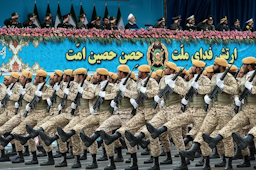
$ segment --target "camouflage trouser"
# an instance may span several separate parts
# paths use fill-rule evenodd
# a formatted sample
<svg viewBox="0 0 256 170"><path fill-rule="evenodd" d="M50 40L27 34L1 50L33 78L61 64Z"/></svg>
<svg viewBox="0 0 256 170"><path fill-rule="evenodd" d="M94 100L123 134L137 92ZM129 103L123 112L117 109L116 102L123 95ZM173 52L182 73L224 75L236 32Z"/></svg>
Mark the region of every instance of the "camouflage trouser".
<svg viewBox="0 0 256 170"><path fill-rule="evenodd" d="M230 105L216 105L210 109L207 114L199 131L194 141L200 143L201 145L205 142L204 141L202 137L202 134L205 133L209 135L215 130L218 125L220 129L221 128L224 127L232 118L234 114L233 113L232 106ZM225 155L227 157L233 157L234 153L234 145L232 137L231 136L227 138L223 139ZM205 155L203 156L207 156L209 155Z"/></svg>
<svg viewBox="0 0 256 170"><path fill-rule="evenodd" d="M171 119L171 120L164 124L168 129L168 130L173 131L178 128L185 127L187 128L187 124L188 125L192 123L193 124L193 128L192 129L188 134L189 135L193 138L195 138L195 136L201 127L206 114L202 108L188 108L188 110L186 112L179 115ZM208 155L212 152L207 143L203 142L202 142L201 146L201 150L203 155Z"/></svg>
<svg viewBox="0 0 256 170"><path fill-rule="evenodd" d="M131 119L123 126L116 131L123 135L121 136L125 138L125 131L128 130L133 134L135 134L141 127L145 126L145 124L151 120L156 113L156 111L155 111L150 108L145 108L141 110L138 110L136 115ZM155 140L151 142L149 147L150 147L151 149L152 145L156 145L158 144L153 142L159 142Z"/></svg>
<svg viewBox="0 0 256 170"><path fill-rule="evenodd" d="M45 109L41 110L34 110L30 111L28 115L17 127L13 129L12 134L16 134L23 135L27 134L26 127L27 124L33 127L40 121L45 118L47 114L45 110ZM37 149L34 139L30 139L29 141L28 139L28 144L31 152L35 152ZM17 151L21 151L24 149L20 146L22 145L17 144L18 142L19 141L15 141L16 149Z"/></svg>
<svg viewBox="0 0 256 170"><path fill-rule="evenodd" d="M106 133L111 134L113 130L120 128L121 126L125 126L130 119L132 118L132 114L131 113L132 109L128 108L130 109L120 109L113 115L106 120L98 127L96 131L104 130ZM129 152L132 153L136 153L137 151L137 147L131 147L129 142L128 142L126 138L125 137L125 141ZM108 146L108 147L112 145L113 148L113 143L109 145ZM113 155L107 155L110 157Z"/></svg>
<svg viewBox="0 0 256 170"><path fill-rule="evenodd" d="M96 129L96 127L100 126L103 122L111 116L112 115L108 112L110 111L101 111L103 112L98 112L87 117L82 120L77 124L73 127L73 131L74 129L76 133L73 137L75 138L79 138L79 133L83 130L85 130L85 133L89 135L94 133ZM95 141L89 148L89 152L92 154L96 154L98 151L97 142ZM106 149L107 154L111 156L114 156L114 152L113 145L105 145L105 142L104 145Z"/></svg>
<svg viewBox="0 0 256 170"><path fill-rule="evenodd" d="M158 128L162 126L167 122L173 118L179 115L180 115L180 109L181 105L179 104L175 105L172 105L167 107L163 107L163 109L156 114L149 122L150 124L156 128ZM162 136L160 134L160 137L164 136L169 136L165 134L170 134L177 149L178 150L185 150L185 148L182 135L182 128L175 128L175 130L168 131L167 133L163 133ZM152 139L152 138L148 131L144 128L141 129L141 131L138 131L136 135L140 132L146 133L145 134L149 135L150 143L152 142L150 141L155 141L153 142L158 144L156 145L150 145L151 147L151 155L155 157L159 156L161 153L161 149L159 144L159 140L158 138L154 139ZM164 148L166 148L165 146L171 147L169 140L169 139L161 141L162 144ZM170 150L171 149L168 150L164 149L165 152L169 152Z"/></svg>

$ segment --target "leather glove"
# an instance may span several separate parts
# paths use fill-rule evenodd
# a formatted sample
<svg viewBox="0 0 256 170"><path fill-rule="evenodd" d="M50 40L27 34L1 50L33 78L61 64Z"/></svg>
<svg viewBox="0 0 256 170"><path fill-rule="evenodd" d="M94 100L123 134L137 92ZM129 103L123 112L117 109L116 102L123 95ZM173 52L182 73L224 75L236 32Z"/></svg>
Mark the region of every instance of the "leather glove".
<svg viewBox="0 0 256 170"><path fill-rule="evenodd" d="M105 98L105 96L106 92L104 91L100 91L99 94L100 97Z"/></svg>
<svg viewBox="0 0 256 170"><path fill-rule="evenodd" d="M135 110L138 106L138 105L134 99L132 98L131 97L130 102L133 106Z"/></svg>
<svg viewBox="0 0 256 170"><path fill-rule="evenodd" d="M247 89L251 91L251 90L253 86L252 84L253 82L246 81L245 86Z"/></svg>
<svg viewBox="0 0 256 170"><path fill-rule="evenodd" d="M155 96L154 97L154 101L158 103L161 101L161 97L160 99L158 95L157 95Z"/></svg>
<svg viewBox="0 0 256 170"><path fill-rule="evenodd" d="M40 91L36 91L35 94L36 96L41 97L42 96L42 92Z"/></svg>
<svg viewBox="0 0 256 170"><path fill-rule="evenodd" d="M69 88L65 88L63 92L67 95L69 94Z"/></svg>
<svg viewBox="0 0 256 170"><path fill-rule="evenodd" d="M211 100L208 95L205 95L204 98L205 103L210 104L211 102Z"/></svg>
<svg viewBox="0 0 256 170"><path fill-rule="evenodd" d="M15 108L19 108L19 106L18 102L15 102Z"/></svg>
<svg viewBox="0 0 256 170"><path fill-rule="evenodd" d="M52 102L50 98L47 98L47 103L50 107L52 104Z"/></svg>
<svg viewBox="0 0 256 170"><path fill-rule="evenodd" d="M140 93L141 92L145 94L146 90L146 87L141 87L140 89Z"/></svg>
<svg viewBox="0 0 256 170"><path fill-rule="evenodd" d="M78 87L78 91L81 95L83 92L83 87L78 86L80 87Z"/></svg>
<svg viewBox="0 0 256 170"><path fill-rule="evenodd" d="M184 97L181 101L181 102L183 105L187 105L188 103L188 99L187 101Z"/></svg>
<svg viewBox="0 0 256 170"><path fill-rule="evenodd" d="M24 95L26 93L26 89L22 89L24 88L20 89L20 94Z"/></svg>
<svg viewBox="0 0 256 170"><path fill-rule="evenodd" d="M76 109L76 105L73 101L71 104L71 108L74 109Z"/></svg>

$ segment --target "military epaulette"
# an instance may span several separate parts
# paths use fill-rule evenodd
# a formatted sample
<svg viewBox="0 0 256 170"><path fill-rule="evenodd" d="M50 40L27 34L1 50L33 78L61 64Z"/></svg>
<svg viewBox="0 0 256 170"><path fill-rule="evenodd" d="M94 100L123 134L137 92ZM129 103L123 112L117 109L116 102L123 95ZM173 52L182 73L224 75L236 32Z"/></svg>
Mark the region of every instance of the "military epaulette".
<svg viewBox="0 0 256 170"><path fill-rule="evenodd" d="M247 25L246 28L247 29L251 28Z"/></svg>
<svg viewBox="0 0 256 170"><path fill-rule="evenodd" d="M188 23L185 25L188 27L190 27L190 24Z"/></svg>

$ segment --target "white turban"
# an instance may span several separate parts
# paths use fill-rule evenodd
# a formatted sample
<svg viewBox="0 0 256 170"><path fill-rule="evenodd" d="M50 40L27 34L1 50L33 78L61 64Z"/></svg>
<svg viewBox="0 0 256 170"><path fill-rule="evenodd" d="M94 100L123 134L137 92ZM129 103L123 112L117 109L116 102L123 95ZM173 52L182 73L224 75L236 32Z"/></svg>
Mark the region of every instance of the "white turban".
<svg viewBox="0 0 256 170"><path fill-rule="evenodd" d="M133 16L134 16L131 12L128 16L127 20L129 21Z"/></svg>

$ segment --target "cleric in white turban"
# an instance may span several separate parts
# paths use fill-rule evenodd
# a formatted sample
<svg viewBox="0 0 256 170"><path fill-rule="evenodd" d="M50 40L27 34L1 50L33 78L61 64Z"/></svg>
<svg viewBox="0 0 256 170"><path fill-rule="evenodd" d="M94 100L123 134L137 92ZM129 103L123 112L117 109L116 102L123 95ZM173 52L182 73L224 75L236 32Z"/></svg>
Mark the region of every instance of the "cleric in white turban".
<svg viewBox="0 0 256 170"><path fill-rule="evenodd" d="M130 21L126 24L125 29L139 29L137 25L136 24L136 18L135 17L131 12L128 16L127 20Z"/></svg>

